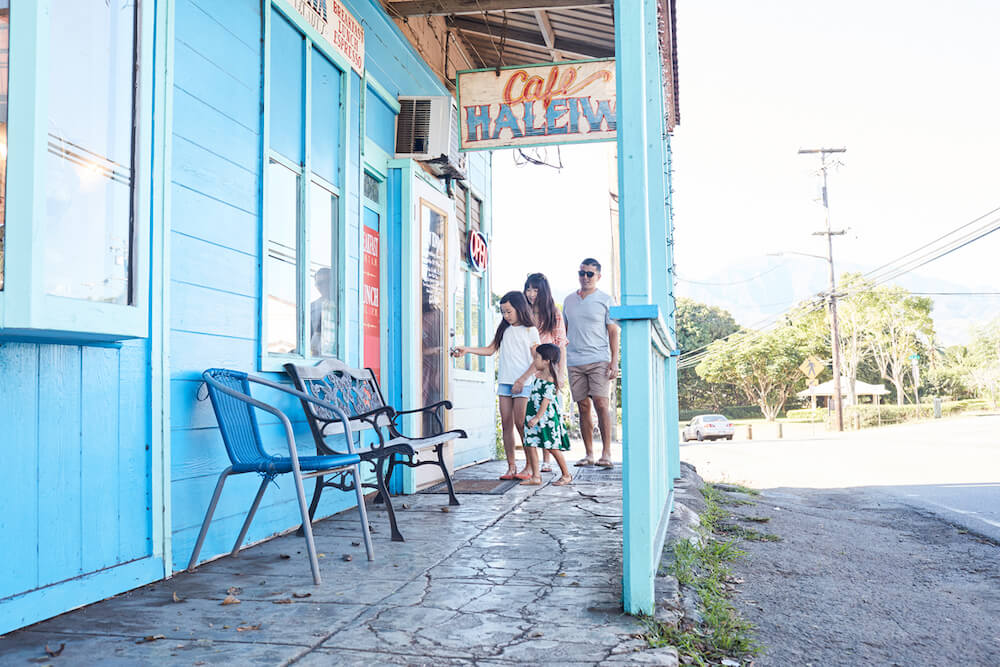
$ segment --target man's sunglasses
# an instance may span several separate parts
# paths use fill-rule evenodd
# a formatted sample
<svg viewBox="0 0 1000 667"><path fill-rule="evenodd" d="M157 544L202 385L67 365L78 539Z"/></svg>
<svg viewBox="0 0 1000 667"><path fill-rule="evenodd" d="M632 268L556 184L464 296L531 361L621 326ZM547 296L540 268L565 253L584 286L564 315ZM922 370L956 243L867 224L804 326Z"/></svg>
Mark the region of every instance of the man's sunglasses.
<svg viewBox="0 0 1000 667"><path fill-rule="evenodd" d="M578 274L581 278L585 276L589 278L593 278L594 277L596 272L592 271L588 271L580 270L579 272L578 270Z"/></svg>

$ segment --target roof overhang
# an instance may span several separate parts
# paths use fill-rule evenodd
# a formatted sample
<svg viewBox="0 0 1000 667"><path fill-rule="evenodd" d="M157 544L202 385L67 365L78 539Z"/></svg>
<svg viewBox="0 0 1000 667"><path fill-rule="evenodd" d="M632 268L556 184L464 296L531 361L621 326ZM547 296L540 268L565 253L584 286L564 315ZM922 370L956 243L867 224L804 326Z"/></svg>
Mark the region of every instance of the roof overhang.
<svg viewBox="0 0 1000 667"><path fill-rule="evenodd" d="M423 16L444 16L448 26L463 43L480 68L488 68L596 58L615 57L614 6L609 0L382 0L389 16L402 20ZM662 61L667 130L671 131L679 122L676 28L676 0L658 0L659 49Z"/></svg>

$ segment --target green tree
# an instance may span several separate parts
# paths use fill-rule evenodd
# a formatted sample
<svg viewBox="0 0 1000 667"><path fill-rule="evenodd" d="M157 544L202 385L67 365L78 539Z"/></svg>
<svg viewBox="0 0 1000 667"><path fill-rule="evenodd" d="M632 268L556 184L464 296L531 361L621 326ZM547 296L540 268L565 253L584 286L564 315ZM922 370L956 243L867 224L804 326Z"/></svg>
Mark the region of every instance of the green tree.
<svg viewBox="0 0 1000 667"><path fill-rule="evenodd" d="M739 327L729 312L715 306L710 306L681 297L676 303L676 325L677 343L682 353L687 353L707 347L712 342L739 331ZM731 386L723 384L713 384L699 377L694 367L679 369L678 376L678 400L681 409L705 408L714 411L721 411L724 407L740 403L740 396Z"/></svg>
<svg viewBox="0 0 1000 667"><path fill-rule="evenodd" d="M867 293L871 296L874 312L870 326L869 349L879 369L881 377L891 382L895 386L897 405L903 405L905 396L904 387L905 379L911 368L910 356L918 352L921 341L933 340L934 332L931 314L933 302L930 298L911 296L907 290L897 286L879 286Z"/></svg>
<svg viewBox="0 0 1000 667"><path fill-rule="evenodd" d="M994 407L1000 406L1000 316L986 324L973 329L973 338L968 347L971 362L968 366L967 377L969 382L976 391L980 398L985 398L991 401Z"/></svg>
<svg viewBox="0 0 1000 667"><path fill-rule="evenodd" d="M696 368L698 375L709 382L730 384L735 387L751 402L758 405L767 420L773 421L795 390L804 384L804 375L797 369L817 343L816 338L808 334L808 326L792 318L791 323L780 325L775 329L763 332L745 331L711 344L708 354Z"/></svg>
<svg viewBox="0 0 1000 667"><path fill-rule="evenodd" d="M870 343L879 319L878 302L872 295L873 283L869 280L864 279L860 273L847 273L840 276L840 289L850 295L838 302L838 312L842 375L848 379L847 391L851 404L857 404L856 384L860 368L871 353Z"/></svg>

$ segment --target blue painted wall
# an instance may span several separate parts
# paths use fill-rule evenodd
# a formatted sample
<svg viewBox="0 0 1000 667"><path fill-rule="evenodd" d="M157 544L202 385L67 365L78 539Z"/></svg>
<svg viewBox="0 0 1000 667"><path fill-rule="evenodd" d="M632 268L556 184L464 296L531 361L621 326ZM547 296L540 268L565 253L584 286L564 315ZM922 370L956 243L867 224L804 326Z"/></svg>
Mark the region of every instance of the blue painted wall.
<svg viewBox="0 0 1000 667"><path fill-rule="evenodd" d="M260 0L167 0L174 9L173 78L170 147L168 243L168 316L162 334L168 350L169 406L165 447L170 466L166 531L172 532L172 570L184 568L219 472L228 464L209 402L198 400L201 371L218 365L257 372L260 299L262 27ZM90 345L0 341L0 450L4 455L3 487L0 491L0 633L161 577L164 569L153 554L151 427L151 368L159 366L146 339L106 345ZM366 26L367 67L392 94L447 94L375 1L357 0L346 4ZM347 281L343 318L347 331L346 359L360 364L361 113L361 78L350 72L351 103L347 123L348 148L344 183L347 235ZM207 559L230 550L259 480L249 474L228 482L202 553ZM247 540L255 541L296 526L298 519L291 483L269 488ZM390 107L379 101L365 109L367 136L391 153L395 118ZM489 199L489 156L471 155L470 174L475 188ZM387 184L387 224L397 231L403 223L398 179ZM261 394L293 415L299 443L305 449L312 443L296 402ZM323 516L352 506L349 494L326 493L319 512ZM262 432L274 452L285 447L275 420L261 414ZM157 108L156 122L168 116ZM393 282L405 278L391 272Z"/></svg>
<svg viewBox="0 0 1000 667"><path fill-rule="evenodd" d="M0 563L0 632L129 588L111 574L67 599L69 607L50 609L45 598L60 597L48 589L60 582L152 556L151 493L147 372L149 360L147 341L132 341L117 347L0 342L0 441L4 464L0 527Z"/></svg>
<svg viewBox="0 0 1000 667"><path fill-rule="evenodd" d="M170 364L171 374L171 506L174 570L185 567L219 472L228 464L209 402L197 400L200 374L206 367L225 366L256 372L259 300L262 53L260 3L256 0L176 0L176 60L174 76L173 176L172 180ZM361 150L361 77L351 71L347 129L347 157L344 182L347 274L343 320L347 332L346 361L359 366L361 343ZM366 66L392 94L448 94L375 2L347 2L348 7L366 27ZM205 559L230 550L259 480L248 474L228 481L202 553ZM298 517L291 483L270 488L247 537L251 543L296 526ZM391 108L372 94L365 109L365 134L384 150L392 152L395 118ZM311 440L297 403L262 394L263 399L277 400L294 422L301 448L311 449ZM317 514L328 515L354 505L353 495L327 491ZM489 192L489 156L475 155L471 171L481 192ZM274 452L285 448L274 418L261 414L262 432ZM398 196L398 188L387 187L388 196Z"/></svg>

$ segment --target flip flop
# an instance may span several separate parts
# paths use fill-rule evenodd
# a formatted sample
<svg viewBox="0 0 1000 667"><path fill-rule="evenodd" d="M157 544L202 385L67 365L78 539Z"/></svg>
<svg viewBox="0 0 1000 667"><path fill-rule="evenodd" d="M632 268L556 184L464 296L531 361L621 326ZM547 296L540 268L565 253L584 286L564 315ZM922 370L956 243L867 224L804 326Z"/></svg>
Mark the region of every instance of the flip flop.
<svg viewBox="0 0 1000 667"><path fill-rule="evenodd" d="M573 480L571 478L564 481L561 479L552 483L553 486L563 486L571 484Z"/></svg>
<svg viewBox="0 0 1000 667"><path fill-rule="evenodd" d="M515 475L508 473L507 474L501 475L498 479L506 481L515 479Z"/></svg>
<svg viewBox="0 0 1000 667"><path fill-rule="evenodd" d="M512 476L510 479L527 480L531 478L531 474L526 472L527 473L518 473Z"/></svg>
<svg viewBox="0 0 1000 667"><path fill-rule="evenodd" d="M552 470L551 466L547 464L540 466L540 472L551 472Z"/></svg>
<svg viewBox="0 0 1000 667"><path fill-rule="evenodd" d="M588 457L583 457L585 458L578 460L574 465L578 467L586 467L595 465L594 461Z"/></svg>
<svg viewBox="0 0 1000 667"><path fill-rule="evenodd" d="M614 467L613 463L607 459L602 458L597 461L595 465L601 468L610 469Z"/></svg>

